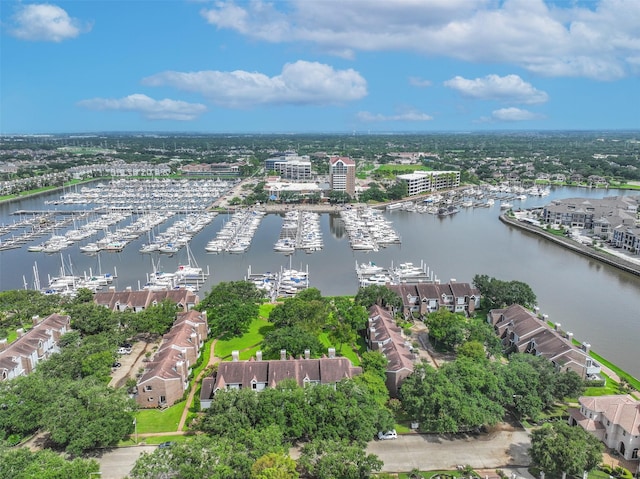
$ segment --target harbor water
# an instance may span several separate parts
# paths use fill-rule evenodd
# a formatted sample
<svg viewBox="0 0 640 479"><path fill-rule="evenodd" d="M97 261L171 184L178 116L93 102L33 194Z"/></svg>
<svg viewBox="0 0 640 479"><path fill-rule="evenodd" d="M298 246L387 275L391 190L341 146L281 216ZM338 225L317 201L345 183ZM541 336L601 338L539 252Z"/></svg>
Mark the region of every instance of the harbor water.
<svg viewBox="0 0 640 479"><path fill-rule="evenodd" d="M404 262L422 263L443 282L455 279L460 282L471 282L474 275L483 274L506 281L517 280L529 284L537 296L540 309L551 321L561 323L563 330L573 332L576 339L590 343L595 351L640 378L640 278L568 251L541 238L508 226L499 221L500 208L498 201L493 207L461 209L457 214L442 217L397 209L383 213L400 236L402 242L369 252L352 250L343 222L337 214L321 214L320 225L324 247L311 253L298 250L288 257L272 249L279 236L284 217L275 213L264 216L247 251L241 254L207 253L204 248L229 219L228 214L221 214L192 238L189 248L192 258L184 247L172 256L160 253L143 254L138 251L149 238L144 236L132 241L120 252L89 255L80 252L79 246L97 240L95 236L53 254L28 252L26 248L47 238L35 239L19 248L0 251L0 290L34 288L36 272L42 286L46 286L48 277L59 275L61 269L76 275L104 273L118 274L112 285L118 290L140 288L153 270L172 272L181 264L193 261L210 274L199 291L201 298L218 282L244 279L250 270L255 273L276 272L283 268L308 269L310 284L326 295L354 295L359 287L354 264L370 261L385 267ZM57 205L45 204L60 197L60 191L0 204L0 224L9 224L21 219L13 212L22 210L91 209L86 205ZM583 197L598 198L632 192L561 187L553 189L549 196L512 201L514 208L530 208L543 205L556 198ZM180 213L152 231L160 232L182 217Z"/></svg>

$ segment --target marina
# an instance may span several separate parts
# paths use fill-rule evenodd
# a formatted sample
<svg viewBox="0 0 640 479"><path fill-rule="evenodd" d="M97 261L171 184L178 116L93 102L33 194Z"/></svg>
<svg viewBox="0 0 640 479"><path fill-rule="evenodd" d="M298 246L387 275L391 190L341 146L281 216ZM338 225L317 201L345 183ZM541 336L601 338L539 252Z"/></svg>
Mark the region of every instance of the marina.
<svg viewBox="0 0 640 479"><path fill-rule="evenodd" d="M295 296L301 290L309 287L309 269L308 265L304 268L298 270L293 269L290 264L288 268L281 266L279 270L274 273L270 272L260 273L253 273L250 265L244 279L253 283L258 289L262 290L271 301Z"/></svg>
<svg viewBox="0 0 640 479"><path fill-rule="evenodd" d="M364 263L355 262L355 268L359 283L363 287L371 285L388 285L428 283L438 284L440 281L433 271L421 260L420 265L415 265L411 262L405 262L399 263L394 266L393 261L389 268L382 267L371 261Z"/></svg>
<svg viewBox="0 0 640 479"><path fill-rule="evenodd" d="M403 242L374 250L352 250L345 222L339 213L321 213L319 221L324 247L310 255L300 249L287 256L272 249L282 230L283 218L280 214L265 214L253 236L250 248L241 254L206 254L205 246L223 227L232 215L220 214L191 239L188 248L207 277L199 286L199 294L202 298L212 286L222 281L236 281L244 278L250 265L253 273L289 269L290 260L297 270L306 270L300 263L307 265L313 276L310 285L321 290L324 296L355 295L360 284L353 264L373 263L387 268L405 261L419 266L423 258L429 266L429 278L433 270L444 283L455 277L462 282L470 282L477 273L504 280L518 280L530 285L536 295L542 312L593 345L593 349L636 375L640 375L637 362L623 352L635 349L634 339L640 334L640 322L627 312L640 310L640 278L571 253L538 237L502 224L498 218L501 212L498 199L493 205L480 208L461 208L457 214L443 217L398 209L378 211L393 227ZM74 275L84 277L84 272L97 274L100 270L114 274L111 286L119 291L143 287L153 270L175 273L180 265L189 265L189 252L185 246L175 254L138 253L142 245L149 242L149 234L131 241L120 253L83 254L78 248L91 238L75 243L63 251L66 262L72 262ZM60 254L39 254L26 251L28 246L40 243L43 239L34 239L18 248L0 252L0 290L34 288L34 259L37 265L43 288L47 286L47 276L60 276ZM634 194L634 192L563 187L553 189L548 197L527 194L526 200L510 200L514 205L529 208L541 206L555 199L574 197L599 198L610 195ZM0 204L0 225L28 219L26 215L13 215L17 211L43 211L43 200L59 198L60 192ZM54 215L72 217L78 205L58 205ZM187 211L173 214L167 221L167 227ZM19 233L18 229L2 236L3 240ZM616 297L616 302L595 300L604 297ZM78 226L102 214L77 221ZM124 226L135 218L135 214L118 226ZM490 197L476 200L489 203ZM516 194L499 192L496 196Z"/></svg>
<svg viewBox="0 0 640 479"><path fill-rule="evenodd" d="M278 240L274 243L274 251L287 254L291 254L297 249L303 250L308 253L321 250L323 246L322 234L320 230L320 215L314 212L299 210L292 210L285 213L281 230Z"/></svg>

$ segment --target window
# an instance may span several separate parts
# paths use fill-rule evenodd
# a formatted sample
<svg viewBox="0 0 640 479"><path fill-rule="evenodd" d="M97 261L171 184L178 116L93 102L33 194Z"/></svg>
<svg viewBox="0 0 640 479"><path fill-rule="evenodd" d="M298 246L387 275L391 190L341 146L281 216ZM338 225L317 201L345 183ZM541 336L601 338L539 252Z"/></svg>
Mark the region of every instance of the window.
<svg viewBox="0 0 640 479"><path fill-rule="evenodd" d="M153 391L152 390L152 386L150 385L146 385L144 388L145 392Z"/></svg>
<svg viewBox="0 0 640 479"><path fill-rule="evenodd" d="M148 402L151 402L155 399L153 397L149 397L148 400Z"/></svg>

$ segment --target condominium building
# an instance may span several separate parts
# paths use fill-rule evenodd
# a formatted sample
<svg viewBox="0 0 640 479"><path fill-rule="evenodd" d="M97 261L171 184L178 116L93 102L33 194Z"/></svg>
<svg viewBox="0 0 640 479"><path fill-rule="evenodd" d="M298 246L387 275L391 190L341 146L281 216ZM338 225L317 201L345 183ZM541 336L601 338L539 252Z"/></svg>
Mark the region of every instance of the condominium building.
<svg viewBox="0 0 640 479"><path fill-rule="evenodd" d="M329 161L330 188L334 191L343 191L352 197L355 193L355 178L356 166L355 161L347 157L331 157Z"/></svg>
<svg viewBox="0 0 640 479"><path fill-rule="evenodd" d="M416 171L412 173L397 175L398 180L404 181L407 185L408 196L412 196L439 190L458 187L460 184L460 171Z"/></svg>

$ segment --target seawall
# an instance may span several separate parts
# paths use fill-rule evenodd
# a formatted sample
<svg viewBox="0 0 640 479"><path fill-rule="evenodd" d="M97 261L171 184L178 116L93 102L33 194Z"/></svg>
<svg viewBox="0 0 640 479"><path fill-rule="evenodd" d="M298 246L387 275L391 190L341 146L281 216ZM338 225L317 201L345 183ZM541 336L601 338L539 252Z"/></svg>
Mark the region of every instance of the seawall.
<svg viewBox="0 0 640 479"><path fill-rule="evenodd" d="M545 231L540 228L518 220L515 218L504 215L500 215L500 220L504 223L522 230L524 230L542 237L552 242L568 249L578 254L585 256L634 275L640 276L640 266L613 255L598 251L590 247L580 244L567 238L551 234Z"/></svg>

